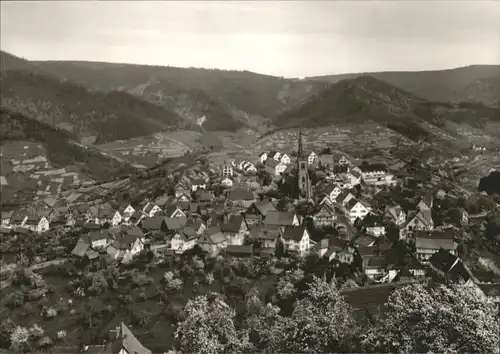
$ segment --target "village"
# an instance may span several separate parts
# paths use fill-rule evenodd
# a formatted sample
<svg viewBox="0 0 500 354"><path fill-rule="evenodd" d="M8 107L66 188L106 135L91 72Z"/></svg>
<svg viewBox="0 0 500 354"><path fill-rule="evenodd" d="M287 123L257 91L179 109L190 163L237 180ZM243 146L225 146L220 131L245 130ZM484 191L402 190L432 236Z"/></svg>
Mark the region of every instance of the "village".
<svg viewBox="0 0 500 354"><path fill-rule="evenodd" d="M437 278L443 281L461 281L478 289L479 296L488 296L491 289L500 287L500 271L498 267L500 234L485 241L489 247L481 255L475 247L483 238L486 216L499 208L486 195L466 196L436 184L432 176L413 178L399 166L392 166L390 161L355 158L341 151L327 148L305 151L301 131L292 151L265 151L244 160L232 159L213 167L206 159L197 161L196 172L165 179L164 194L145 196L142 202L105 200L100 203L91 203L40 196L32 206L15 210L2 210L2 289L9 293L2 305L14 309L53 295L53 287L44 283L44 274L62 272L71 279L66 302L105 292L110 281L103 278L110 268L127 275L139 286L165 284L167 291L183 292L187 282L181 279L182 270L176 268L187 262L226 262L267 265L271 275L280 275L280 267L294 262L325 262L340 277L351 280L355 285L344 293L347 302L354 308L377 307L384 303L391 289L424 278ZM123 349L128 345L140 346L145 354L149 352L131 332L137 330L120 317L113 317L112 336L130 336L135 344L122 340ZM65 327L55 325L52 337L42 336L37 346L67 345ZM208 287L214 280L212 271L202 277ZM44 318L52 317L47 311L60 311L46 304ZM86 348L104 346L89 339ZM221 281L232 284L224 275ZM163 269L153 275L155 267ZM148 298L141 290L141 299Z"/></svg>

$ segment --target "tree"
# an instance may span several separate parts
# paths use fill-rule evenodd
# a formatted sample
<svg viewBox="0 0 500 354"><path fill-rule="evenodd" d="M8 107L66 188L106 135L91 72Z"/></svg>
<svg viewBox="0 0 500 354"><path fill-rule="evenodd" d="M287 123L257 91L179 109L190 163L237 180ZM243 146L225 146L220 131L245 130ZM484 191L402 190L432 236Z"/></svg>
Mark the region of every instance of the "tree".
<svg viewBox="0 0 500 354"><path fill-rule="evenodd" d="M387 303L388 310L376 318L375 324L367 329L362 340L362 348L369 352L435 352L448 353L463 352L500 353L500 322L498 314L498 300L478 296L473 288L462 285L456 285L450 286L440 285L433 287L421 283L417 283L398 289L391 294Z"/></svg>
<svg viewBox="0 0 500 354"><path fill-rule="evenodd" d="M12 331L10 341L11 339L11 350L15 352L24 352L25 350L29 348L29 342L28 344L29 336L29 332L27 328L19 326L18 326Z"/></svg>
<svg viewBox="0 0 500 354"><path fill-rule="evenodd" d="M313 275L313 280L305 294L304 298L296 301L291 318L283 332L287 333L285 343L283 343L282 351L291 352L314 352L319 353L344 351L349 350L351 340L356 332L356 324L350 308L341 297L335 282L328 282L325 277L320 278Z"/></svg>
<svg viewBox="0 0 500 354"><path fill-rule="evenodd" d="M224 302L220 294L210 294L209 296L205 295L189 300L185 308L187 316L185 320L179 323L178 327L175 333L175 337L178 349L186 353L222 353L243 352L248 342L239 336L234 324L233 319L235 315L235 311Z"/></svg>

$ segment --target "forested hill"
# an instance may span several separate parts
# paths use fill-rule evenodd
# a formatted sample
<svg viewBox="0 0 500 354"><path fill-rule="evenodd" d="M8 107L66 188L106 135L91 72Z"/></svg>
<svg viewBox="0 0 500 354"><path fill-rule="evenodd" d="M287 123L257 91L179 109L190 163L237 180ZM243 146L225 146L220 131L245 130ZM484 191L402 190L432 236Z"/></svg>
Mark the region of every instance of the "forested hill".
<svg viewBox="0 0 500 354"><path fill-rule="evenodd" d="M27 71L13 71L7 70L0 73L1 101L3 106L43 122L66 129L81 138L91 136L96 137L96 143L100 143L146 135L164 130L174 130L188 127L197 129L195 125L190 125L176 114L168 110L151 103L139 99L134 96L124 92L110 92L106 93L91 91L80 85Z"/></svg>
<svg viewBox="0 0 500 354"><path fill-rule="evenodd" d="M102 181L136 172L136 169L130 165L105 156L100 153L89 150L77 144L72 140L73 136L68 132L52 128L51 126L37 120L29 118L19 113L10 110L4 107L0 107L0 144L11 141L24 140L31 141L43 144L46 149L49 159L54 166L61 167L71 165L75 165L79 167L81 171L93 179L98 181Z"/></svg>

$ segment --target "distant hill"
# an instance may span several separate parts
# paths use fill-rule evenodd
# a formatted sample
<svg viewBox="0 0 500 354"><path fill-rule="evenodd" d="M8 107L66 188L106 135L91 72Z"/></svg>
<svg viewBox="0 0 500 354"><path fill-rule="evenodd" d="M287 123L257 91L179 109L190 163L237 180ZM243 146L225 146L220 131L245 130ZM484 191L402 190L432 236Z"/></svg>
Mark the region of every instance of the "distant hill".
<svg viewBox="0 0 500 354"><path fill-rule="evenodd" d="M491 86L491 90L488 95L484 95L482 90L467 90L466 88L479 82L487 82L491 79L498 83L500 76L500 65L474 65L470 66L446 70L426 71L404 72L385 72L357 73L334 75L311 77L310 80L327 81L331 83L335 83L345 79L350 79L364 75L368 75L391 84L408 91L416 95L434 101L453 101L474 100L489 104L493 104L498 103L498 97L500 94L500 89L497 85Z"/></svg>
<svg viewBox="0 0 500 354"><path fill-rule="evenodd" d="M48 158L54 166L61 167L71 165L76 165L80 167L81 171L93 179L99 181L103 181L128 174L136 172L136 169L129 165L105 156L100 153L89 150L77 144L72 140L75 138L71 133L53 128L47 124L12 111L4 107L0 107L0 143L12 141L26 140L42 144L47 150Z"/></svg>
<svg viewBox="0 0 500 354"><path fill-rule="evenodd" d="M304 99L326 87L326 83L314 81L289 79L243 71L233 71L192 68L184 68L93 62L61 61L23 61L25 69L77 83L91 89L103 91L125 91L148 101L173 110L190 122L205 116L204 128L208 130L236 130L242 125L248 125L247 117L261 117L257 123L274 117ZM14 60L7 60L2 70L12 69L17 70L21 64ZM2 52L4 56L17 58L9 54ZM254 127L253 121L249 126Z"/></svg>
<svg viewBox="0 0 500 354"><path fill-rule="evenodd" d="M32 70L34 69L33 65L30 64L30 62L24 59L18 57L6 52L2 51L0 51L0 69L3 70Z"/></svg>
<svg viewBox="0 0 500 354"><path fill-rule="evenodd" d="M466 103L456 104L433 102L419 97L388 83L369 76L361 76L356 78L342 80L332 85L318 94L310 98L303 104L282 114L273 122L279 127L294 127L300 125L307 127L323 126L335 124L357 124L372 121L382 124L400 133L413 139L429 138L433 134L421 123L429 123L437 127L445 127L447 121L458 123L465 123L477 127L483 127L490 122L500 122L500 109L486 106L479 103Z"/></svg>
<svg viewBox="0 0 500 354"><path fill-rule="evenodd" d="M124 92L93 92L82 86L43 75L27 71L12 71L8 70L0 72L1 101L3 106L52 125L63 127L80 137L95 136L97 143L130 138L153 133L164 130L172 130L191 126L176 114Z"/></svg>

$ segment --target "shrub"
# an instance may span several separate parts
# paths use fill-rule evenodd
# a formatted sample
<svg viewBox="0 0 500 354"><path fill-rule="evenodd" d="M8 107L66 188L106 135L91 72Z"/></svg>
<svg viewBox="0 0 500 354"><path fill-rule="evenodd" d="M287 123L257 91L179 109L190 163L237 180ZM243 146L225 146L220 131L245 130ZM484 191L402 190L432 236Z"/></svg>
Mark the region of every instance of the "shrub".
<svg viewBox="0 0 500 354"><path fill-rule="evenodd" d="M41 349L46 349L50 347L52 345L52 341L50 337L46 336L44 337L42 337L38 342L38 347Z"/></svg>
<svg viewBox="0 0 500 354"><path fill-rule="evenodd" d="M47 318L53 318L57 316L57 310L52 307L48 307L44 312L44 316Z"/></svg>
<svg viewBox="0 0 500 354"><path fill-rule="evenodd" d="M64 340L66 338L67 332L66 330L61 330L56 333L56 336L59 341L60 340Z"/></svg>
<svg viewBox="0 0 500 354"><path fill-rule="evenodd" d="M11 307L19 307L23 305L24 303L24 294L22 291L18 290L16 291L10 295L7 301L7 305Z"/></svg>
<svg viewBox="0 0 500 354"><path fill-rule="evenodd" d="M182 280L177 278L178 279L173 279L173 280L166 284L167 290L179 290L181 289L183 285L183 281Z"/></svg>
<svg viewBox="0 0 500 354"><path fill-rule="evenodd" d="M207 275L206 273L205 281L207 284L211 284L213 283L215 279L213 273L208 273Z"/></svg>
<svg viewBox="0 0 500 354"><path fill-rule="evenodd" d="M11 342L11 349L14 351L21 351L25 348L28 343L29 336L29 332L27 328L19 326L17 326L13 331L10 338Z"/></svg>
<svg viewBox="0 0 500 354"><path fill-rule="evenodd" d="M29 330L29 335L31 340L34 340L39 339L44 336L44 331L38 324L34 324Z"/></svg>

